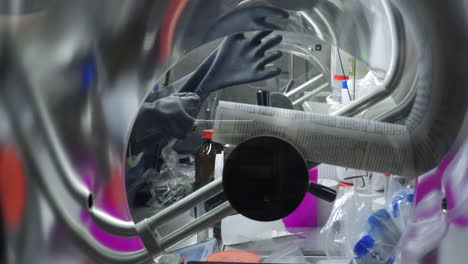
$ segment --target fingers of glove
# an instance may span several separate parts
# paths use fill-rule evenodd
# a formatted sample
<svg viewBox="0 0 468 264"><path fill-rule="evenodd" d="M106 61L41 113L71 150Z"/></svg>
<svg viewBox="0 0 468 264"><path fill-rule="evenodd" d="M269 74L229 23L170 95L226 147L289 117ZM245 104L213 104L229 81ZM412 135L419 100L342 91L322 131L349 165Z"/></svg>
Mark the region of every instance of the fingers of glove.
<svg viewBox="0 0 468 264"><path fill-rule="evenodd" d="M249 36L250 42L256 44L260 44L262 39L266 37L267 36L273 32L271 31L258 31Z"/></svg>
<svg viewBox="0 0 468 264"><path fill-rule="evenodd" d="M218 19L209 29L205 38L205 41L210 41L226 35L238 32L245 32L257 30L266 30L264 29L280 30L281 28L275 25L266 22L266 18L284 19L289 17L288 13L280 9L268 7L247 7L245 8L238 9Z"/></svg>
<svg viewBox="0 0 468 264"><path fill-rule="evenodd" d="M280 51L274 51L272 52L267 54L257 63L256 68L261 70L265 69L265 66L270 63L277 60L278 59L282 56L282 52Z"/></svg>
<svg viewBox="0 0 468 264"><path fill-rule="evenodd" d="M257 55L262 55L268 50L276 46L281 43L283 39L281 35L274 35L262 41L262 42L256 50L255 53Z"/></svg>
<svg viewBox="0 0 468 264"><path fill-rule="evenodd" d="M265 18L259 18L254 22L255 24L254 28L258 30L267 30L265 29L272 30L282 30L282 28L278 26L268 22L266 22Z"/></svg>
<svg viewBox="0 0 468 264"><path fill-rule="evenodd" d="M258 78L257 82L258 81L269 79L277 76L281 73L281 69L274 67L268 67L263 70L262 69L258 75L257 74Z"/></svg>
<svg viewBox="0 0 468 264"><path fill-rule="evenodd" d="M172 96L176 96L179 100L181 102L184 104L186 103L189 104L199 104L201 99L199 95L195 93L189 92L185 93L177 93Z"/></svg>
<svg viewBox="0 0 468 264"><path fill-rule="evenodd" d="M271 17L285 19L289 17L288 11L287 13L286 11L276 8L268 7L264 7L258 6L260 7L253 7L249 8L252 13L256 15L254 16L261 17Z"/></svg>
<svg viewBox="0 0 468 264"><path fill-rule="evenodd" d="M244 39L244 33L235 33L237 34L233 34L226 37L222 44L222 45L233 41Z"/></svg>

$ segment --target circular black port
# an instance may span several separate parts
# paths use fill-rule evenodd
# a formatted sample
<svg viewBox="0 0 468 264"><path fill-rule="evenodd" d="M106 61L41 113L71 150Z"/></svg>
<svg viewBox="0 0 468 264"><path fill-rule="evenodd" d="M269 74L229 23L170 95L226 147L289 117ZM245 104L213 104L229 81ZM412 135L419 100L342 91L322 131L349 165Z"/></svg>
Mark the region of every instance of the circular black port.
<svg viewBox="0 0 468 264"><path fill-rule="evenodd" d="M285 140L270 136L261 136L249 139L238 145L231 153L225 163L223 174L223 185L226 196L232 206L241 214L251 219L259 221L273 221L286 217L296 209L304 198L308 185L308 171L305 160L298 150Z"/></svg>

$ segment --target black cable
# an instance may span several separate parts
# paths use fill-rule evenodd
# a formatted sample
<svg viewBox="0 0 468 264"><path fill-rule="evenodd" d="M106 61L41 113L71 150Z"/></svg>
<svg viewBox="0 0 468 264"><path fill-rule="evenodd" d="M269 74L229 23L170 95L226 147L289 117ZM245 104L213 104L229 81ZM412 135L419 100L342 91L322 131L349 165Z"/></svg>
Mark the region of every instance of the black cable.
<svg viewBox="0 0 468 264"><path fill-rule="evenodd" d="M357 63L356 62L356 58L354 58L354 66L353 73L354 71L353 87L353 100L357 99L356 98L356 74L357 70L356 67Z"/></svg>
<svg viewBox="0 0 468 264"><path fill-rule="evenodd" d="M343 75L344 77L345 82L346 80L346 76L343 65L339 49L340 48L336 47L340 63ZM348 97L349 95L349 100L352 101L351 95L349 91L349 89L347 89Z"/></svg>
<svg viewBox="0 0 468 264"><path fill-rule="evenodd" d="M169 84L171 72L171 70L169 70L166 74L165 78L164 87L167 87Z"/></svg>
<svg viewBox="0 0 468 264"><path fill-rule="evenodd" d="M318 184L314 182L309 182L308 188L307 191L318 198L329 202L334 202L336 198L337 194L338 193L334 190L328 187Z"/></svg>

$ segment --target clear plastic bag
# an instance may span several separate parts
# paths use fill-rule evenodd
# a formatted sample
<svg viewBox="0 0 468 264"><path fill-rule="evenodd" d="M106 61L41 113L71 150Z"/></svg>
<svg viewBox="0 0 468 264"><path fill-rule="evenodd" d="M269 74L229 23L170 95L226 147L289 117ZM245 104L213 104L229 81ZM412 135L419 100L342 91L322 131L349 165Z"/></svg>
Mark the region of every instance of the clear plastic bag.
<svg viewBox="0 0 468 264"><path fill-rule="evenodd" d="M145 179L150 185L149 190L151 197L147 203L147 205L156 208L161 208L166 207L180 200L192 192L195 174L194 163L194 159L193 155L185 154L182 155L173 150L173 148L177 141L172 139L162 151L161 155L163 162L160 173L158 173L152 169L147 171ZM189 161L186 163L181 163L182 158Z"/></svg>
<svg viewBox="0 0 468 264"><path fill-rule="evenodd" d="M377 238L373 237L369 235L366 235L359 240L354 247L354 251L356 255L354 259L356 264L370 264L387 263L387 260L391 257L394 247L394 245L386 243L385 240L381 240Z"/></svg>
<svg viewBox="0 0 468 264"><path fill-rule="evenodd" d="M402 185L396 180L392 177L390 181L386 196L386 205L385 207L392 217L394 222L398 226L400 233L404 230L409 220L411 210L413 206L414 194L414 189Z"/></svg>
<svg viewBox="0 0 468 264"><path fill-rule="evenodd" d="M365 236L368 230L368 225L367 220L372 212L371 200L365 199L360 199L358 195L355 193L353 188L347 187L340 187L332 210L329 219L321 231L322 242L324 243L322 246L328 257L345 257L349 259L354 258L354 247L358 240Z"/></svg>
<svg viewBox="0 0 468 264"><path fill-rule="evenodd" d="M172 140L161 150L161 155L163 162L161 169L161 174L168 174L170 178L183 177L187 177L193 180L195 176L194 159L193 155L187 154L180 154L173 150L173 148L177 142L177 140ZM187 159L189 160L188 164L179 162L182 159Z"/></svg>
<svg viewBox="0 0 468 264"><path fill-rule="evenodd" d="M148 201L147 205L155 208L159 208L166 207L180 200L192 192L192 184L184 179L179 177L180 178L169 179L165 179L159 178L151 179L151 183L150 192L152 198Z"/></svg>
<svg viewBox="0 0 468 264"><path fill-rule="evenodd" d="M401 264L419 260L422 257L428 253L438 245L446 235L448 228L448 223L447 218L441 209L441 201L444 195L439 191L433 191L421 200L414 208L406 229L401 238L393 256L388 263Z"/></svg>
<svg viewBox="0 0 468 264"><path fill-rule="evenodd" d="M262 262L265 263L309 263L305 258L303 253L300 247L300 241L291 241L284 244L285 243L278 244L272 247L275 250L272 250L272 254L264 259Z"/></svg>
<svg viewBox="0 0 468 264"><path fill-rule="evenodd" d="M432 250L438 247L448 232L450 224L464 227L468 226L468 210L466 204L468 200L468 196L465 190L468 182L468 141L465 141L460 147L455 155L449 154L438 168L419 177L417 189L417 198L406 229L401 238L391 262L395 264L416 262ZM443 212L441 204L445 196L447 200L448 212Z"/></svg>

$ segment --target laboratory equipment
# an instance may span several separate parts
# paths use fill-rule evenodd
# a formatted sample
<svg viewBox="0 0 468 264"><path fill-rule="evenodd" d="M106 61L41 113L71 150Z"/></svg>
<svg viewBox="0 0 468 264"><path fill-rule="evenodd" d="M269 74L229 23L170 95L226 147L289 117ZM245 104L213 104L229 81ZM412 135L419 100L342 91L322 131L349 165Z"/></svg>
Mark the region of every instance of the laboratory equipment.
<svg viewBox="0 0 468 264"><path fill-rule="evenodd" d="M197 151L195 159L195 189L198 189L210 182L214 180L215 160L217 154L221 154L223 150L223 146L220 144L212 141L213 130L203 130L203 136L204 142Z"/></svg>
<svg viewBox="0 0 468 264"><path fill-rule="evenodd" d="M195 157L195 176L194 191L202 187L210 182L214 180L215 164L217 155L222 153L224 147L220 144L212 141L213 130L203 130L203 137L204 141L198 150ZM220 197L219 195L204 203L199 205L195 208L195 216L198 217L202 215L206 212L215 207L224 201L222 195ZM200 242L208 238L207 229L206 232L197 234L199 243ZM219 231L220 233L219 227L214 229Z"/></svg>
<svg viewBox="0 0 468 264"><path fill-rule="evenodd" d="M304 159L299 151L292 145L281 138L268 136L258 136L245 141L240 144L232 151L225 164L223 174L223 186L226 198L239 213L251 219L259 221L271 221L283 218L292 213L301 204L307 191L320 199L332 202L336 199L336 191L314 182L309 182L309 170Z"/></svg>
<svg viewBox="0 0 468 264"><path fill-rule="evenodd" d="M373 110L370 119L399 121L413 109L406 128L416 133L405 133L403 141L411 142L407 165L412 167L405 176L417 176L435 167L456 141L457 136L464 138L466 131L461 129L466 115L466 89L463 84L466 74L467 40L466 1L401 1L306 1L246 1L201 0L181 1L134 1L120 0L89 1L7 1L0 5L1 54L2 68L0 72L0 145L13 145L18 152L26 175L23 187L27 190L19 229L8 226L3 230L6 250L1 263L63 262L68 261L81 263L90 259L97 262L128 263L144 263L190 234L233 212L227 204L167 236L159 237L154 230L163 222L222 191L221 181L215 181L165 211L134 224L126 202L124 182L124 158L130 129L145 97L164 73L185 55L209 40L238 32L271 29L264 18L254 24L241 20L242 28L213 30L213 25L232 25L229 14L253 4L280 5L291 14L286 21L271 20L286 31L298 33L306 39L310 34L337 46L364 62L383 79L382 86L371 93L335 111L332 115L356 116L367 110ZM126 245L124 250L97 240L78 216L84 211L91 215L91 221L107 232L114 235L113 242ZM376 109L388 97L394 101L394 109ZM337 130L349 131L322 123L324 134ZM358 137L365 142L375 136L362 130ZM103 205L105 197L118 213L112 214ZM125 237L141 238L143 245ZM306 49L311 47L299 37L295 42L302 42ZM380 159L377 151L368 157ZM331 117L328 121L349 120ZM330 152L334 154L346 152L341 149ZM356 147L349 147L347 153L356 151ZM420 157L425 157L424 162L416 164ZM338 133L335 142L344 137ZM6 214L2 206L2 217Z"/></svg>
<svg viewBox="0 0 468 264"><path fill-rule="evenodd" d="M356 245L354 251L357 256L355 260L357 264L387 263L387 261L390 257L393 249L391 245L389 246L381 241L377 240L371 236L367 235L360 239Z"/></svg>

